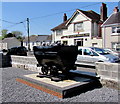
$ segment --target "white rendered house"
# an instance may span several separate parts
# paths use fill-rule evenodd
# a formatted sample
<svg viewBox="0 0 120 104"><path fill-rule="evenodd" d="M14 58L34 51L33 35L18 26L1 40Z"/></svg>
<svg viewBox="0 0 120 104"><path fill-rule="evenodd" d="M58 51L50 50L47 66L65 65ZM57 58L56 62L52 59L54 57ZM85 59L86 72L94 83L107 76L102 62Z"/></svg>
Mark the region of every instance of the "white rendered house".
<svg viewBox="0 0 120 104"><path fill-rule="evenodd" d="M85 11L77 9L69 19L68 20L66 14L64 14L64 18L63 23L57 26L50 30L52 30L52 41L55 42L59 42L63 44L70 45L86 46L87 47L93 46L102 47L102 43L101 30L101 26L104 20L105 21L107 17L107 11L106 4L102 4L101 9L101 15L100 15L95 12L91 10L89 11Z"/></svg>

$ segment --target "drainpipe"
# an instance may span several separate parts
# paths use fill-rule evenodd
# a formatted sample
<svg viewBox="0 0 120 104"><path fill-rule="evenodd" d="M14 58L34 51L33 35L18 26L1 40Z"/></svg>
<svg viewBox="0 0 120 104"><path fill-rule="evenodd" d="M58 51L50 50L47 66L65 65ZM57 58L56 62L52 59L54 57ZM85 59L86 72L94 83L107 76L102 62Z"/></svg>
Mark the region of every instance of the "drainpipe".
<svg viewBox="0 0 120 104"><path fill-rule="evenodd" d="M105 26L104 29L104 33L103 44L103 48L105 48L105 42L106 44L105 35L106 35L105 32Z"/></svg>

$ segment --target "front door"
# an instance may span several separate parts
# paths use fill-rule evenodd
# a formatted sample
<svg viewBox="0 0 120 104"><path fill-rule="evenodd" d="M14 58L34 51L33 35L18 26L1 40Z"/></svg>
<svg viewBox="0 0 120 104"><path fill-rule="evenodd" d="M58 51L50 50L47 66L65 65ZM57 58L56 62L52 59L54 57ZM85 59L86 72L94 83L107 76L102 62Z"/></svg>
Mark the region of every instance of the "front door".
<svg viewBox="0 0 120 104"><path fill-rule="evenodd" d="M83 39L75 39L75 45L79 46L83 46Z"/></svg>

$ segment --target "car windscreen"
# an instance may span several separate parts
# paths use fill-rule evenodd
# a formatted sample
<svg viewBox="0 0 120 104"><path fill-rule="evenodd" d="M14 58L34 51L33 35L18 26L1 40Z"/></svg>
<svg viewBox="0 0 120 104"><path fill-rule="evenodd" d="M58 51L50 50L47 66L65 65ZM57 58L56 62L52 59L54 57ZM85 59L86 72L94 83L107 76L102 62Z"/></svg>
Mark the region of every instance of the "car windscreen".
<svg viewBox="0 0 120 104"><path fill-rule="evenodd" d="M98 53L102 55L103 55L110 54L104 50L105 49L97 48L91 48L94 50Z"/></svg>

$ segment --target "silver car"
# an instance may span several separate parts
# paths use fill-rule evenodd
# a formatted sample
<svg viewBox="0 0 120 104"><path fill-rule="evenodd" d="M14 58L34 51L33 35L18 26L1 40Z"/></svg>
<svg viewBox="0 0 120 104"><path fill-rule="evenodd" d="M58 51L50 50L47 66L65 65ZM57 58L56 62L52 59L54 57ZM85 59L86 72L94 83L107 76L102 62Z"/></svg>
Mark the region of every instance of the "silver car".
<svg viewBox="0 0 120 104"><path fill-rule="evenodd" d="M3 54L3 51L0 50L0 54Z"/></svg>
<svg viewBox="0 0 120 104"><path fill-rule="evenodd" d="M108 53L103 49L94 47L87 47L89 48L85 47L78 47L78 54L77 59L75 63L75 64L79 64L86 65L95 66L95 62L109 62L114 63L119 61L119 58L116 56L112 54Z"/></svg>
<svg viewBox="0 0 120 104"><path fill-rule="evenodd" d="M120 59L120 52L118 51L117 51L110 49L107 48L103 50L105 50L105 51L114 55L119 57Z"/></svg>

